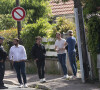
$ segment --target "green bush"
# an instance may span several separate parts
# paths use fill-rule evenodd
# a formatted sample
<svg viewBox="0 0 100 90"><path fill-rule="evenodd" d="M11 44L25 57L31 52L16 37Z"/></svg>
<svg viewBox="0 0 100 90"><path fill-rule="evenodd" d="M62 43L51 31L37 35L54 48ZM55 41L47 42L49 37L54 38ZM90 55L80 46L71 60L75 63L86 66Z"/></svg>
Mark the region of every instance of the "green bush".
<svg viewBox="0 0 100 90"><path fill-rule="evenodd" d="M21 0L21 6L26 10L28 19L28 23L32 23L37 21L35 20L39 20L39 18L47 18L51 16L51 8L48 1L44 0Z"/></svg>
<svg viewBox="0 0 100 90"><path fill-rule="evenodd" d="M100 44L100 18L96 16L91 17L88 21L88 25L87 23L88 27L88 47L90 52L96 54L97 54L98 45Z"/></svg>
<svg viewBox="0 0 100 90"><path fill-rule="evenodd" d="M39 36L44 37L46 36L46 38L49 32L47 31L50 31L52 29L52 25L50 25L46 19L42 19L42 18L36 21L38 22L35 23L26 25L26 28L25 26L24 30L21 31L21 38L24 46L25 46L28 56L29 60L31 57L31 53L32 47L35 41L35 37L39 35Z"/></svg>
<svg viewBox="0 0 100 90"><path fill-rule="evenodd" d="M58 32L58 31L63 34L64 33L62 32L67 33L68 30L73 30L75 36L76 32L75 31L75 24L68 19L65 18L67 17L58 17L56 20L56 25L57 26L53 27L52 37L55 37L56 32Z"/></svg>
<svg viewBox="0 0 100 90"><path fill-rule="evenodd" d="M11 15L9 14L5 15L0 15L0 28L1 30L5 30L9 29L13 27L16 27L16 21L14 20L13 19Z"/></svg>
<svg viewBox="0 0 100 90"><path fill-rule="evenodd" d="M95 77L94 78L97 78L98 75L98 70L97 70L97 54L100 52L100 49L98 50L98 47L100 45L100 18L96 16L94 16L92 17L88 20L88 24L87 25L88 25L88 49L89 49L89 51L91 53L91 62L92 62L92 67L93 67L93 73ZM99 51L99 52L98 51Z"/></svg>
<svg viewBox="0 0 100 90"><path fill-rule="evenodd" d="M5 39L3 45L6 51L9 52L10 45L7 43L13 41L14 38L17 38L17 29L13 28L12 29L6 30L4 30L0 31L0 36L4 37Z"/></svg>

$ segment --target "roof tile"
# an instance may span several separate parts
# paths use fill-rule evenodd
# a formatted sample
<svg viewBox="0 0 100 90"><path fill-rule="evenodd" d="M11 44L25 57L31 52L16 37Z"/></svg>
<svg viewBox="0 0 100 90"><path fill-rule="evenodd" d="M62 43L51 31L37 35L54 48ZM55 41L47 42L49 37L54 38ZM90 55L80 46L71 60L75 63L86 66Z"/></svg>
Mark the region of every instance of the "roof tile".
<svg viewBox="0 0 100 90"><path fill-rule="evenodd" d="M64 3L60 1L61 2L57 3L53 0L51 1L50 2L51 8L52 10L52 14L55 15L62 15L69 14L73 14L74 12L73 7L74 9L74 4L73 0L71 0L67 2Z"/></svg>

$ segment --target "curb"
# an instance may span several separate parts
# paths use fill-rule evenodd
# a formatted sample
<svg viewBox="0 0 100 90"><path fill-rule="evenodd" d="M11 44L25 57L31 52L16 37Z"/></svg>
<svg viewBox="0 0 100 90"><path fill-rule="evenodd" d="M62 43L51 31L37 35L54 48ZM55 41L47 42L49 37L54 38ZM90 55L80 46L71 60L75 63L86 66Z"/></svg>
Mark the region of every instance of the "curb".
<svg viewBox="0 0 100 90"><path fill-rule="evenodd" d="M28 86L31 88L41 89L46 90L51 90L51 89L47 87L36 82L37 84L32 83L28 83ZM10 80L4 80L6 79L3 80L5 84L13 85L17 85L19 84L15 82Z"/></svg>
<svg viewBox="0 0 100 90"><path fill-rule="evenodd" d="M51 90L51 89L43 85L35 84L31 84L33 85L29 85L29 87L39 89L47 90Z"/></svg>

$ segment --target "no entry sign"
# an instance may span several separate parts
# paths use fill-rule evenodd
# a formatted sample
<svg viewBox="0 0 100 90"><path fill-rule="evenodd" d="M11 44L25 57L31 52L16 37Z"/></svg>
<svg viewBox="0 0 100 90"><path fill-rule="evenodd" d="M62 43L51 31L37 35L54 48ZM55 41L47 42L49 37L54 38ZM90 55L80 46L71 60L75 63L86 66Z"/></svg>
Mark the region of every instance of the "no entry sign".
<svg viewBox="0 0 100 90"><path fill-rule="evenodd" d="M25 10L21 7L15 7L12 11L12 16L14 20L20 21L24 19L25 15Z"/></svg>

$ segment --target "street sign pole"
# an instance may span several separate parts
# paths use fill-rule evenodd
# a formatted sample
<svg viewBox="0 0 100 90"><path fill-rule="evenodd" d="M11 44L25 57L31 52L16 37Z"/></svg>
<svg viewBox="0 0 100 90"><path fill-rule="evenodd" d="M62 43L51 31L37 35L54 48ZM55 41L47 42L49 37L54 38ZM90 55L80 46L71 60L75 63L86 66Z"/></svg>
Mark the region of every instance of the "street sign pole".
<svg viewBox="0 0 100 90"><path fill-rule="evenodd" d="M17 25L18 33L18 37L20 40L20 32L22 28L21 25L21 21L17 21ZM16 5L17 7L20 6L19 0L16 0Z"/></svg>

